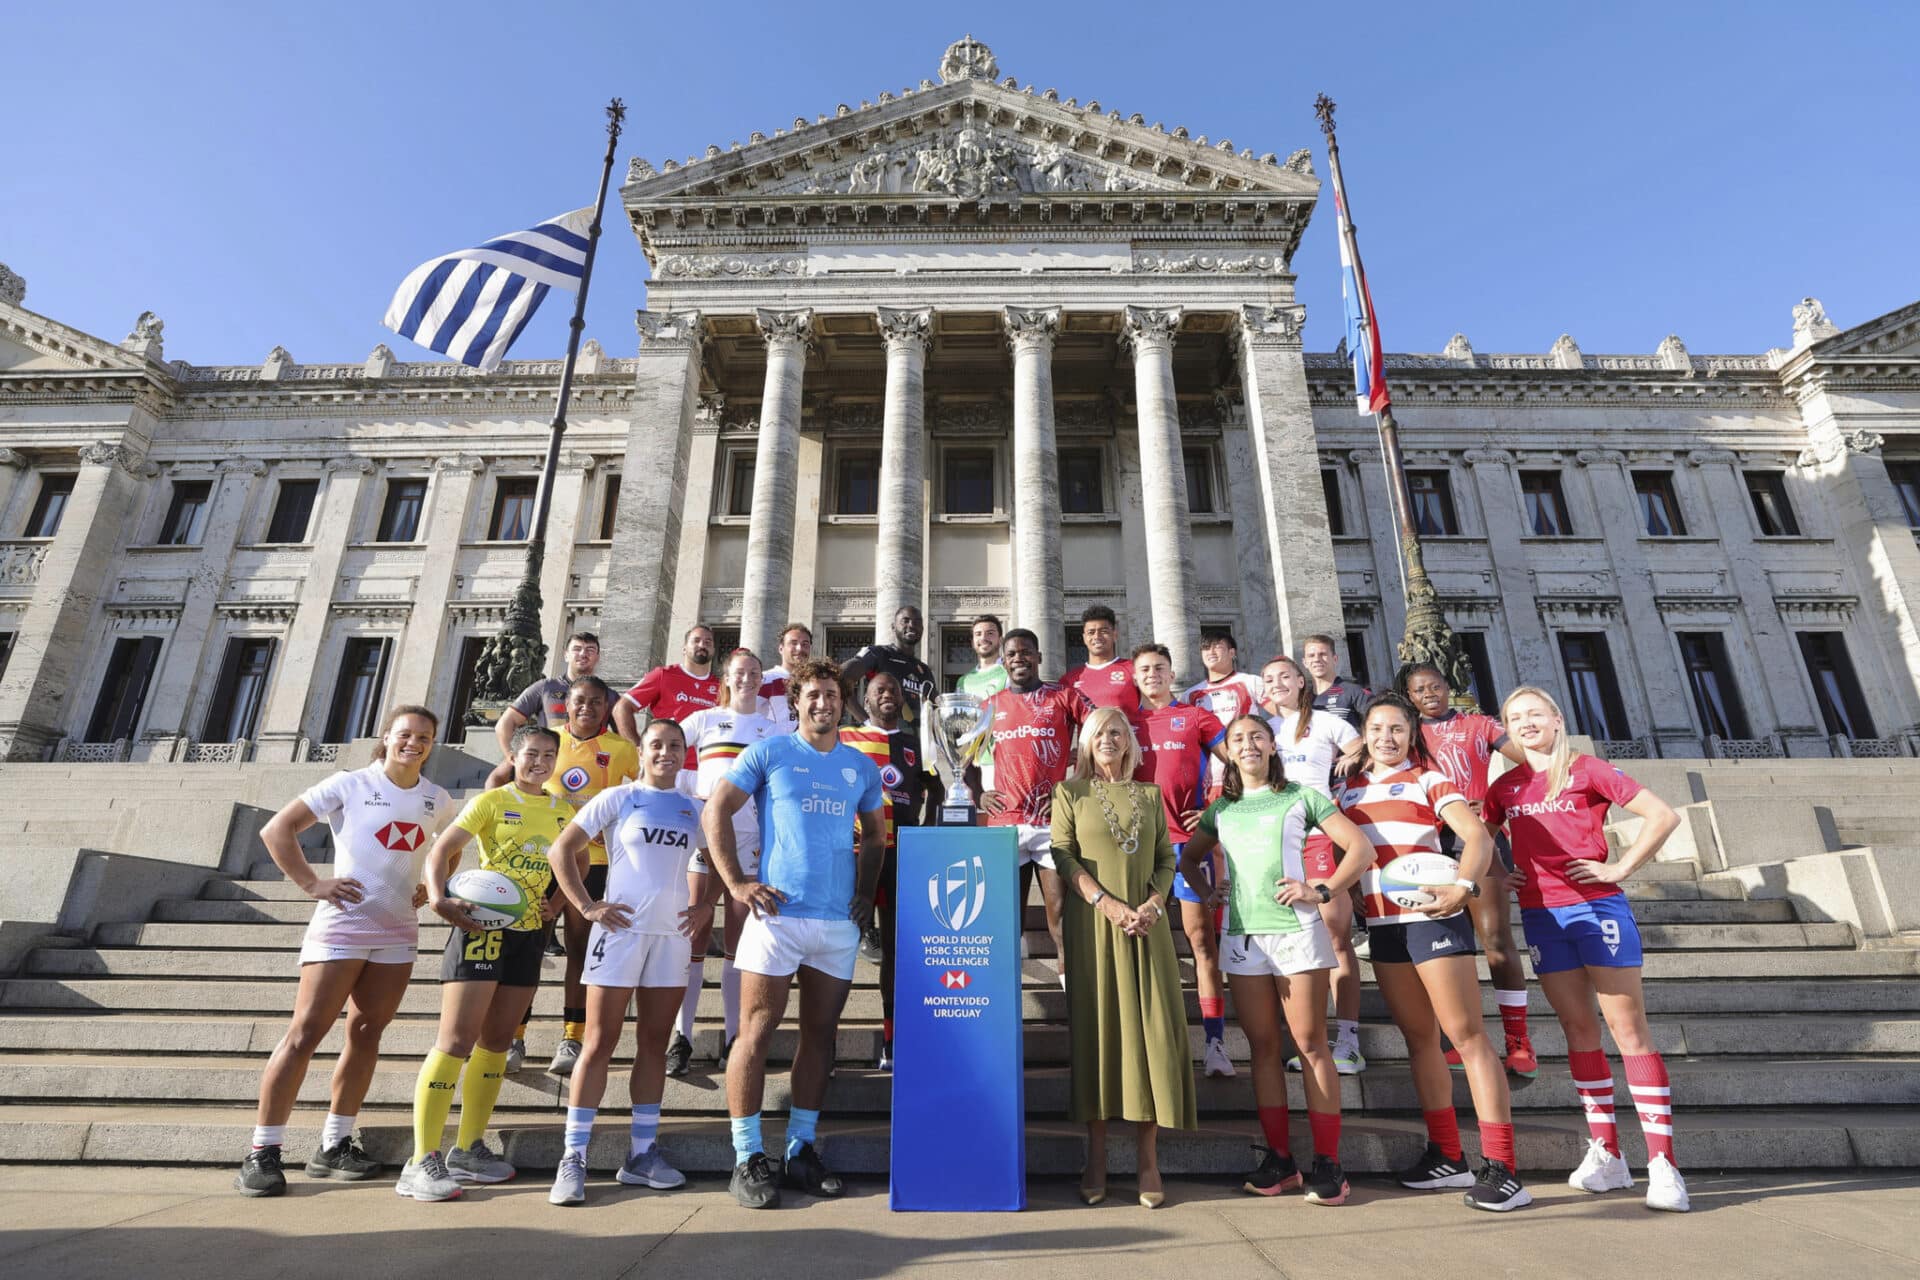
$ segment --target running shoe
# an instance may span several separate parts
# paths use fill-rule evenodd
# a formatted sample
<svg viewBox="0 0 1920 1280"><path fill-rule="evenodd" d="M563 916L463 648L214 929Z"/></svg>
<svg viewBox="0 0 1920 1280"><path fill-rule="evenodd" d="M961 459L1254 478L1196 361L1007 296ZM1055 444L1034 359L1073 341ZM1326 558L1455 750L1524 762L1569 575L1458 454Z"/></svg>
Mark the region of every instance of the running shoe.
<svg viewBox="0 0 1920 1280"><path fill-rule="evenodd" d="M1367 1063L1356 1042L1350 1043L1336 1043L1331 1046L1334 1065L1338 1075L1354 1075L1366 1070Z"/></svg>
<svg viewBox="0 0 1920 1280"><path fill-rule="evenodd" d="M737 1034L726 1039L722 1050L717 1061L718 1066L724 1070L728 1064L729 1058L738 1039Z"/></svg>
<svg viewBox="0 0 1920 1280"><path fill-rule="evenodd" d="M730 1185L730 1191L738 1204L749 1209L761 1209L774 1208L780 1205L780 1168L763 1152L754 1152L735 1166Z"/></svg>
<svg viewBox="0 0 1920 1280"><path fill-rule="evenodd" d="M563 941L555 934L550 936L544 952L544 956L564 958L567 954Z"/></svg>
<svg viewBox="0 0 1920 1280"><path fill-rule="evenodd" d="M243 1194L252 1197L269 1197L285 1194L286 1182L282 1166L282 1151L279 1145L270 1145L251 1149L244 1159L240 1170L233 1180L233 1186Z"/></svg>
<svg viewBox="0 0 1920 1280"><path fill-rule="evenodd" d="M879 965L884 959L880 934L878 928L870 928L863 933L859 946L859 956L870 964Z"/></svg>
<svg viewBox="0 0 1920 1280"><path fill-rule="evenodd" d="M1465 1065L1457 1049L1450 1045L1444 1052L1443 1057L1450 1070L1464 1073Z"/></svg>
<svg viewBox="0 0 1920 1280"><path fill-rule="evenodd" d="M1316 1154L1311 1172L1306 1179L1306 1201L1313 1204L1334 1206L1345 1203L1350 1193L1350 1187L1340 1163L1335 1159Z"/></svg>
<svg viewBox="0 0 1920 1280"><path fill-rule="evenodd" d="M396 1194L419 1201L442 1201L460 1198L464 1190L450 1173L440 1151L433 1151L416 1161L410 1160L404 1167L395 1188Z"/></svg>
<svg viewBox="0 0 1920 1280"><path fill-rule="evenodd" d="M689 1072L693 1049L691 1042L676 1029L666 1051L665 1058L665 1072L667 1076L676 1077L684 1076Z"/></svg>
<svg viewBox="0 0 1920 1280"><path fill-rule="evenodd" d="M685 1186L686 1177L666 1161L656 1144L645 1152L629 1156L615 1176L621 1184L664 1190Z"/></svg>
<svg viewBox="0 0 1920 1280"><path fill-rule="evenodd" d="M1601 1138L1590 1138L1588 1148L1580 1165L1568 1178L1568 1185L1575 1189L1592 1193L1631 1188L1634 1180L1624 1156L1610 1152Z"/></svg>
<svg viewBox="0 0 1920 1280"><path fill-rule="evenodd" d="M567 1078L572 1075L581 1053L582 1046L580 1041L569 1038L561 1041L547 1070L548 1074L561 1078Z"/></svg>
<svg viewBox="0 0 1920 1280"><path fill-rule="evenodd" d="M305 1166L307 1176L319 1178L336 1177L349 1181L369 1179L381 1170L380 1163L371 1159L350 1133L332 1148L319 1148Z"/></svg>
<svg viewBox="0 0 1920 1280"><path fill-rule="evenodd" d="M1690 1201L1685 1183L1680 1173L1664 1155L1655 1155L1649 1161L1647 1168L1648 1189L1646 1199L1647 1207L1653 1210L1684 1213L1690 1211Z"/></svg>
<svg viewBox="0 0 1920 1280"><path fill-rule="evenodd" d="M483 1184L496 1184L511 1180L518 1173L514 1166L492 1150L483 1137L478 1139L468 1148L454 1148L447 1155L446 1166L452 1177L459 1181Z"/></svg>
<svg viewBox="0 0 1920 1280"><path fill-rule="evenodd" d="M1303 1179L1293 1158L1255 1143L1253 1150L1265 1153L1258 1167L1247 1176L1242 1188L1249 1193L1264 1196L1275 1196L1301 1187Z"/></svg>
<svg viewBox="0 0 1920 1280"><path fill-rule="evenodd" d="M1474 1184L1462 1198L1469 1207L1494 1212L1506 1212L1526 1206L1532 1202L1531 1196L1512 1170L1503 1161L1487 1160L1483 1164Z"/></svg>
<svg viewBox="0 0 1920 1280"><path fill-rule="evenodd" d="M1236 1074L1235 1068L1221 1039L1209 1039L1206 1043L1204 1058L1204 1074L1211 1077L1233 1078Z"/></svg>
<svg viewBox="0 0 1920 1280"><path fill-rule="evenodd" d="M1364 926L1356 924L1352 934L1352 946L1356 956L1362 959L1370 959L1370 936L1368 931Z"/></svg>
<svg viewBox="0 0 1920 1280"><path fill-rule="evenodd" d="M1508 1072L1520 1078L1530 1080L1536 1078L1538 1071L1538 1060L1528 1035L1507 1035L1505 1043L1505 1067Z"/></svg>
<svg viewBox="0 0 1920 1280"><path fill-rule="evenodd" d="M882 1072L892 1072L894 1065L892 1041L883 1039L882 1046L876 1064L876 1070Z"/></svg>
<svg viewBox="0 0 1920 1280"><path fill-rule="evenodd" d="M1284 1065L1286 1071L1294 1073L1299 1073L1303 1071L1302 1059L1297 1055L1291 1055L1285 1061Z"/></svg>
<svg viewBox="0 0 1920 1280"><path fill-rule="evenodd" d="M526 1055L526 1044L524 1039L516 1039L511 1042L506 1058L504 1069L505 1074L516 1074L523 1068Z"/></svg>
<svg viewBox="0 0 1920 1280"><path fill-rule="evenodd" d="M586 1164L584 1151L567 1150L557 1170L554 1184L549 1196L549 1204L562 1206L584 1203L585 1197Z"/></svg>
<svg viewBox="0 0 1920 1280"><path fill-rule="evenodd" d="M1463 1158L1457 1160L1445 1156L1435 1144L1429 1142L1420 1157L1414 1164L1393 1173L1392 1177L1403 1186L1412 1189L1454 1189L1475 1186L1475 1177Z"/></svg>
<svg viewBox="0 0 1920 1280"><path fill-rule="evenodd" d="M782 1181L785 1186L804 1191L816 1197L833 1198L844 1194L843 1180L827 1168L812 1143L805 1143L783 1163Z"/></svg>

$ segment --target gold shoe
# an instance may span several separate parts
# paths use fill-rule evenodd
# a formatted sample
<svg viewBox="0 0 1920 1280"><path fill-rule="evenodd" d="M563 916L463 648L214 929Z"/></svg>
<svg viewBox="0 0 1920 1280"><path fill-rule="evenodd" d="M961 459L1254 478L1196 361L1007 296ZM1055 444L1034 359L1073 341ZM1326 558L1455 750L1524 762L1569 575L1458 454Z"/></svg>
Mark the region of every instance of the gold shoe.
<svg viewBox="0 0 1920 1280"><path fill-rule="evenodd" d="M1165 1201L1165 1192L1147 1192L1143 1191L1139 1195L1139 1202L1142 1207L1149 1209L1159 1208Z"/></svg>
<svg viewBox="0 0 1920 1280"><path fill-rule="evenodd" d="M1080 1197L1085 1205L1091 1206L1098 1205L1104 1201L1107 1193L1104 1186L1097 1187L1089 1187L1083 1184L1079 1189Z"/></svg>

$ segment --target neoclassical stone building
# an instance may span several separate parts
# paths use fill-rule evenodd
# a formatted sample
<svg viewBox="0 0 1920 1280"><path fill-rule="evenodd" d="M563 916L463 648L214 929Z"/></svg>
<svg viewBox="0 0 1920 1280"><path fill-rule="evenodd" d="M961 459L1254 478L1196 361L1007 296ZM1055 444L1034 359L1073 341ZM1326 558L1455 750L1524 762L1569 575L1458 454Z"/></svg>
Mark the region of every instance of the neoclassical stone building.
<svg viewBox="0 0 1920 1280"><path fill-rule="evenodd" d="M930 659L949 676L966 669L965 623L987 610L1036 629L1059 670L1085 604L1112 603L1127 643L1157 637L1194 673L1201 625L1231 624L1249 664L1321 630L1345 635L1360 674L1385 678L1402 622L1397 554L1372 420L1356 417L1342 357L1303 352L1293 256L1321 189L1307 150L1282 159L1000 78L991 51L969 38L949 48L935 78L677 162L633 160L620 199L654 274L632 357L585 346L554 503L543 592L550 645L578 626L601 633L609 672L628 676L677 653L678 634L697 619L764 652L789 618L811 622L825 650L855 648L905 601L927 611ZM0 748L5 758L322 758L396 700L464 708L472 663L517 579L560 362L512 361L491 376L375 350L363 363L304 364L277 346L259 366L199 367L163 359L161 321L146 313L118 344L28 310L21 278L0 268ZM1791 345L1764 354L1700 356L1671 336L1651 355L1588 355L1565 336L1546 355L1481 355L1458 335L1441 354L1388 357L1430 569L1493 694L1525 680L1553 685L1615 754L1910 752L1920 723L1920 303L1840 332L1810 298L1793 309Z"/></svg>

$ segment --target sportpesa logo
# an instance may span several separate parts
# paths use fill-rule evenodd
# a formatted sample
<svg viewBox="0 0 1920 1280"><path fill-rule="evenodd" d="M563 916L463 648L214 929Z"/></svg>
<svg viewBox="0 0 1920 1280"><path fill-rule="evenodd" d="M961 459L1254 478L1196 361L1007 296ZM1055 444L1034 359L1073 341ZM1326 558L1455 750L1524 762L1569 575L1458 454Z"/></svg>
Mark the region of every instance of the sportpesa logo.
<svg viewBox="0 0 1920 1280"><path fill-rule="evenodd" d="M983 858L975 856L970 859L954 862L928 879L928 893L930 908L937 922L950 932L963 932L977 921L985 908L987 885Z"/></svg>

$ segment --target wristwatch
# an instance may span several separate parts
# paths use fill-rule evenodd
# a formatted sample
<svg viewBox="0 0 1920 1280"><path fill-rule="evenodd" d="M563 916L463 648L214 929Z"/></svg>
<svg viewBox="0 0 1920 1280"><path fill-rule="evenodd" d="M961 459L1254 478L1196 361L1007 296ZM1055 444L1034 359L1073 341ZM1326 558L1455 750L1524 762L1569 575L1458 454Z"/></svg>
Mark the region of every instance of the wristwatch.
<svg viewBox="0 0 1920 1280"><path fill-rule="evenodd" d="M1466 890L1470 897L1478 899L1481 895L1480 887L1476 881L1462 877L1455 880L1453 884Z"/></svg>
<svg viewBox="0 0 1920 1280"><path fill-rule="evenodd" d="M1322 904L1330 904L1332 896L1331 892L1325 883L1318 883L1311 886L1315 891L1319 899Z"/></svg>

